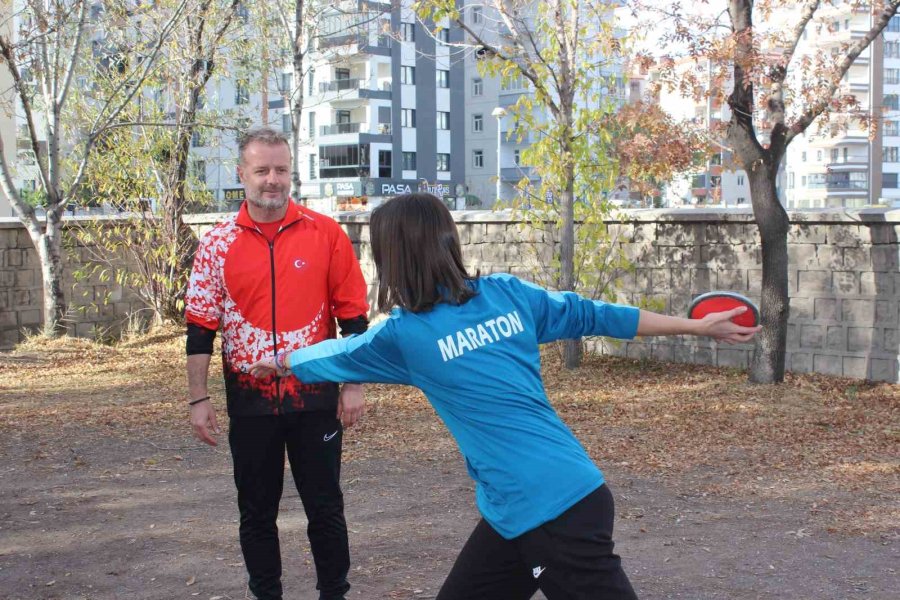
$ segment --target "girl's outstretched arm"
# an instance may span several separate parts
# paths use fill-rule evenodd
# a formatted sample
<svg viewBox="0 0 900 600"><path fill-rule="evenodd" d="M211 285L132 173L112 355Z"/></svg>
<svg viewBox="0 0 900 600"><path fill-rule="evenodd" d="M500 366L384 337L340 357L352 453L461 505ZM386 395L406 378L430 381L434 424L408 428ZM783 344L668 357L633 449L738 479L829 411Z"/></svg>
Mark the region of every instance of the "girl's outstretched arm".
<svg viewBox="0 0 900 600"><path fill-rule="evenodd" d="M735 324L730 320L748 310L745 306L730 310L709 314L701 319L691 319L669 316L649 311L641 310L637 330L637 336L691 335L712 337L718 341L731 344L749 342L761 328L760 326L748 327Z"/></svg>

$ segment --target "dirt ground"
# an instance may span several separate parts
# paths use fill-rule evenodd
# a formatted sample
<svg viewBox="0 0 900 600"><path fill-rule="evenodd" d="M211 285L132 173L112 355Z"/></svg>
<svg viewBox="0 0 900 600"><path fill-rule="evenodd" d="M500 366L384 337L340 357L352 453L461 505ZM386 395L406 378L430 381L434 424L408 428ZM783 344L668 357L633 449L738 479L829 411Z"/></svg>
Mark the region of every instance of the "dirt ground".
<svg viewBox="0 0 900 600"><path fill-rule="evenodd" d="M617 547L640 598L729 599L896 599L900 580L900 387L821 377L792 376L780 386L750 386L737 371L592 357L576 372L562 372L550 352L544 374L555 405L604 470L617 502ZM15 352L0 355L0 599L244 599L245 573L237 539L237 513L227 443L211 449L191 439L182 402L183 360L179 335L163 334L112 347L76 341L29 342ZM350 598L432 599L477 518L471 485L454 444L433 412L415 390L372 386L365 423L347 432L343 478L353 561ZM280 518L286 598L315 599L313 570L302 509L295 490L287 485Z"/></svg>

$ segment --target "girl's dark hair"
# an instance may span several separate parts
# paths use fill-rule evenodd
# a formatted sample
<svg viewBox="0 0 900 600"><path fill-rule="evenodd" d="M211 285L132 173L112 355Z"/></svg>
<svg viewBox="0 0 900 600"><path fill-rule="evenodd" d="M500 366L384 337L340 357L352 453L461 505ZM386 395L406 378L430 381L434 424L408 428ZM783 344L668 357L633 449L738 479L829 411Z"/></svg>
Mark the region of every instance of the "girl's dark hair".
<svg viewBox="0 0 900 600"><path fill-rule="evenodd" d="M462 304L474 296L476 292L467 284L476 277L469 276L463 264L456 226L447 207L432 194L414 193L394 197L373 211L370 221L371 244L378 277L377 305L379 310L387 312L396 305L415 313L430 311L439 302Z"/></svg>

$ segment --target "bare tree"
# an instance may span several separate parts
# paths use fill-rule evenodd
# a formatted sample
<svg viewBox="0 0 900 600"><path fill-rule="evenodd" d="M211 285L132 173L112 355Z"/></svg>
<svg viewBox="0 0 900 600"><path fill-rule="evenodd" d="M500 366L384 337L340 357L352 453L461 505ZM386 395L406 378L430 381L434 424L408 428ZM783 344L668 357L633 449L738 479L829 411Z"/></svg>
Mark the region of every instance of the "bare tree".
<svg viewBox="0 0 900 600"><path fill-rule="evenodd" d="M44 309L44 332L49 335L64 334L67 308L62 283L62 215L67 204L74 201L81 191L85 172L104 133L117 122L122 112L140 92L142 84L154 68L162 46L184 15L186 0L178 3L155 37L147 38L135 31L134 46L129 50L139 59L129 62L119 59L119 52L104 55L104 47L89 43L89 36L96 28L89 18L90 1L86 0L26 0L17 39L0 36L0 56L12 77L18 108L25 123L30 148L35 157L41 187L45 195L43 223L12 180L17 148L3 148L0 140L0 187L25 225L39 255L42 274ZM93 120L79 131L73 131L71 124L79 121L70 117L80 109L73 101L74 80L84 69L115 68L127 74L97 108Z"/></svg>
<svg viewBox="0 0 900 600"><path fill-rule="evenodd" d="M808 130L820 116L825 124L831 116L846 122L855 118L877 125L878 107L862 112L855 96L842 90L842 79L854 62L877 39L900 5L900 0L869 2L854 0L843 3L845 9L855 14L867 14L869 23L861 35L831 46L830 50L810 55L798 51L809 28L833 34L834 2L815 0L792 2L785 0L728 0L722 12L708 11L692 14L677 4L660 9L657 4L636 1L635 11L648 17L657 30L665 24L661 44L684 48L685 57L714 65L713 81L720 83L704 93L719 93L725 97L732 113L726 129L726 142L733 151L736 163L747 172L754 216L760 232L762 254L761 323L764 329L757 337L751 365L750 380L761 384L783 381L789 311L787 236L790 222L776 192L777 175L790 143ZM666 57L659 72L674 87L700 93L696 72L677 73L674 57ZM776 21L773 15L790 16Z"/></svg>

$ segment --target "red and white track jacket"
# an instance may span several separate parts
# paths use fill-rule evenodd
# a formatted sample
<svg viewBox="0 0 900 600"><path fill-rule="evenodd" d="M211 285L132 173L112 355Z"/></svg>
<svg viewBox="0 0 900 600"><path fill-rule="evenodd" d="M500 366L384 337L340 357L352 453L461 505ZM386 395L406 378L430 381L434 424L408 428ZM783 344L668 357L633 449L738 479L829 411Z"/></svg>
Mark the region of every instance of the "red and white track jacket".
<svg viewBox="0 0 900 600"><path fill-rule="evenodd" d="M245 201L237 215L217 224L200 239L186 296L186 316L188 323L214 331L221 328L224 370L228 411L230 416L269 415L309 410L336 409L338 386L334 384L304 384L292 376L259 380L248 373L248 367L256 361L280 351L301 348L336 336L335 319L354 319L368 315L367 287L348 237L334 220L290 202L284 222L271 244L256 227L249 215Z"/></svg>

